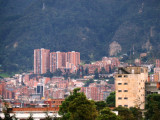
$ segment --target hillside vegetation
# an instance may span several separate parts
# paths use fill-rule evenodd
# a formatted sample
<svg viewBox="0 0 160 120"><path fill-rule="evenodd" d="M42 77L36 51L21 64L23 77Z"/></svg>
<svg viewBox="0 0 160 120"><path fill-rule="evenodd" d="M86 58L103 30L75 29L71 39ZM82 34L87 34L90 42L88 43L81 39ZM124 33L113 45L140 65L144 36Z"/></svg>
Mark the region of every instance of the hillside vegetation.
<svg viewBox="0 0 160 120"><path fill-rule="evenodd" d="M79 51L81 54L81 59L86 62L93 60L100 60L104 56L109 56L109 45L114 41L120 44L122 48L121 54L129 52L133 45L136 53L138 54L142 52L150 52L155 57L160 56L159 48L160 48L160 0L0 0L0 61L1 69L7 72L19 71L24 71L28 70L33 69L33 50L39 48L44 48L49 49L52 51Z"/></svg>

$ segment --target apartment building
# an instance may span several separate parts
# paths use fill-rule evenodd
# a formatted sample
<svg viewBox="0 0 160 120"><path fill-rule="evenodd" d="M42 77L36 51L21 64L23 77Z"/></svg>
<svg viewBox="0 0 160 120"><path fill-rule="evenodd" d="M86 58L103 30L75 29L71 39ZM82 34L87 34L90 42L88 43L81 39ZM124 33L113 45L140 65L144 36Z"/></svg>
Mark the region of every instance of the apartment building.
<svg viewBox="0 0 160 120"><path fill-rule="evenodd" d="M67 62L72 64L76 66L80 64L80 53L78 52L73 51L71 52L67 52Z"/></svg>
<svg viewBox="0 0 160 120"><path fill-rule="evenodd" d="M144 109L145 105L145 82L148 81L148 69L145 67L137 67L130 66L123 68L124 67L118 68L118 72L115 76L115 81L116 99L116 107L121 106L130 108L131 107L137 107L141 109Z"/></svg>
<svg viewBox="0 0 160 120"><path fill-rule="evenodd" d="M49 71L50 61L49 63L50 59L49 60L50 56L50 50L42 48L40 49L35 49L34 52L34 74L43 74L47 72L48 69Z"/></svg>
<svg viewBox="0 0 160 120"><path fill-rule="evenodd" d="M51 73L55 72L57 69L61 69L64 73L66 71L64 70L68 70L72 73L74 72L78 69L78 65L80 64L80 53L78 52L73 51L71 52L61 52L59 51L55 52L51 52L50 54L50 50L42 48L40 49L35 49L34 52L34 74L42 74L46 73L49 69Z"/></svg>
<svg viewBox="0 0 160 120"><path fill-rule="evenodd" d="M56 51L58 52L51 52L50 55L50 72L52 72L52 73L56 71L58 69L62 69L66 68L67 54L68 53L62 52Z"/></svg>

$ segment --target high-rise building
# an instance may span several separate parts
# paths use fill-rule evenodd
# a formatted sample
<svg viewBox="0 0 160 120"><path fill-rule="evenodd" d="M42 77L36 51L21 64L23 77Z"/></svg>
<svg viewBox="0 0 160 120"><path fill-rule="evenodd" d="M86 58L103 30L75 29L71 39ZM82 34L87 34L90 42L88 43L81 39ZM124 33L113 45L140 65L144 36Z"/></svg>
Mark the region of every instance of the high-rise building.
<svg viewBox="0 0 160 120"><path fill-rule="evenodd" d="M58 52L54 52L50 53L50 72L55 72L57 68L58 69L62 69L66 68L66 60L67 56L65 55L68 55L64 52L62 52L56 51Z"/></svg>
<svg viewBox="0 0 160 120"><path fill-rule="evenodd" d="M58 69L65 70L63 69L68 69L71 73L75 71L76 71L77 67L80 63L80 54L81 53L77 52L74 51L70 52L65 53L67 52L62 52L56 51L58 52L54 52L50 53L50 72L54 72Z"/></svg>
<svg viewBox="0 0 160 120"><path fill-rule="evenodd" d="M115 80L116 98L116 107L120 106L127 107L137 107L141 109L144 109L145 103L145 82L147 81L148 77L148 69L145 67L135 67L129 66L129 67L122 68L124 67L118 68L118 72L115 76Z"/></svg>
<svg viewBox="0 0 160 120"><path fill-rule="evenodd" d="M67 62L72 64L76 66L80 64L80 53L78 52L73 51L71 52L67 52Z"/></svg>
<svg viewBox="0 0 160 120"><path fill-rule="evenodd" d="M37 74L43 74L47 72L48 69L49 71L50 61L49 63L50 59L49 60L50 56L49 58L50 54L50 50L42 48L40 49L35 49L34 52L34 73Z"/></svg>

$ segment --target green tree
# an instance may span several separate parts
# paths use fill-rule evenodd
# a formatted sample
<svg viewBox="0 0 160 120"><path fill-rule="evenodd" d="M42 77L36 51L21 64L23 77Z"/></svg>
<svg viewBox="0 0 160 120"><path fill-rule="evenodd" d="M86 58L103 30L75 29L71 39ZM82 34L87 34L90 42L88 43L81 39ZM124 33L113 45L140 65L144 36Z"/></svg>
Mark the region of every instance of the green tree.
<svg viewBox="0 0 160 120"><path fill-rule="evenodd" d="M67 97L60 107L59 114L62 115L62 120L70 120L68 119L73 120L94 120L97 116L96 106L95 105L93 101L88 100L84 94L79 92L80 88L76 88L76 90L75 88L72 94L71 92L71 95Z"/></svg>
<svg viewBox="0 0 160 120"><path fill-rule="evenodd" d="M135 107L131 107L130 110L132 112L134 119L135 120L142 120L142 113L140 109Z"/></svg>
<svg viewBox="0 0 160 120"><path fill-rule="evenodd" d="M85 75L88 75L89 74L89 70L87 66L84 72Z"/></svg>
<svg viewBox="0 0 160 120"><path fill-rule="evenodd" d="M100 73L101 74L105 74L106 72L105 68L103 67L102 66Z"/></svg>
<svg viewBox="0 0 160 120"><path fill-rule="evenodd" d="M96 103L95 101L96 109L99 111L105 108L107 105L105 101L97 101Z"/></svg>
<svg viewBox="0 0 160 120"><path fill-rule="evenodd" d="M99 115L96 120L121 120L119 116L118 116L114 113L107 107L101 110Z"/></svg>
<svg viewBox="0 0 160 120"><path fill-rule="evenodd" d="M118 115L120 116L122 120L135 120L133 115L132 111L127 108L123 107L119 107L114 109L116 111L118 111Z"/></svg>
<svg viewBox="0 0 160 120"><path fill-rule="evenodd" d="M95 77L94 75L95 80L96 79L99 79L99 75L97 67L95 71L94 72Z"/></svg>
<svg viewBox="0 0 160 120"><path fill-rule="evenodd" d="M44 74L43 75L44 77L48 77L52 78L53 77L53 73L51 73L48 69L47 72Z"/></svg>
<svg viewBox="0 0 160 120"><path fill-rule="evenodd" d="M53 74L55 76L62 76L62 72L61 69L57 69Z"/></svg>
<svg viewBox="0 0 160 120"><path fill-rule="evenodd" d="M95 120L97 116L96 105L95 107L94 101L92 101L88 100L84 94L82 92L81 96L79 96L72 101L71 101L69 106L69 110L71 114L71 118L69 119L74 120Z"/></svg>
<svg viewBox="0 0 160 120"><path fill-rule="evenodd" d="M159 115L160 117L160 95L158 94L151 94L153 95L149 95L147 98L147 102L145 108L147 111L145 114L145 119L148 120L148 119L153 120L159 120L160 119Z"/></svg>
<svg viewBox="0 0 160 120"><path fill-rule="evenodd" d="M84 86L87 87L88 87L90 83L94 83L94 80L92 79L88 79L90 80L86 81Z"/></svg>
<svg viewBox="0 0 160 120"><path fill-rule="evenodd" d="M111 107L115 107L115 92L111 92L109 96L108 96L106 100L107 106Z"/></svg>

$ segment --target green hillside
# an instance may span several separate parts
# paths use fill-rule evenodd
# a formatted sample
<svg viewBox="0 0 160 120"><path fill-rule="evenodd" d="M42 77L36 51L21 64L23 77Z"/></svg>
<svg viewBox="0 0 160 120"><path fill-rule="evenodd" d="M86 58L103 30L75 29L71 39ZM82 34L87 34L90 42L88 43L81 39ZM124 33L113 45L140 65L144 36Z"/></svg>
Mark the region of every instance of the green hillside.
<svg viewBox="0 0 160 120"><path fill-rule="evenodd" d="M133 45L136 53L144 52L148 51L152 53L156 58L160 54L159 50L160 46L160 0L0 0L0 64L3 70L8 72L12 72L20 70L23 71L33 69L33 50L39 48L44 48L49 49L52 51L77 51L81 52L81 59L85 61L96 60L100 60L104 56L109 56L109 44L116 40L121 46L122 48L121 54L129 52Z"/></svg>

